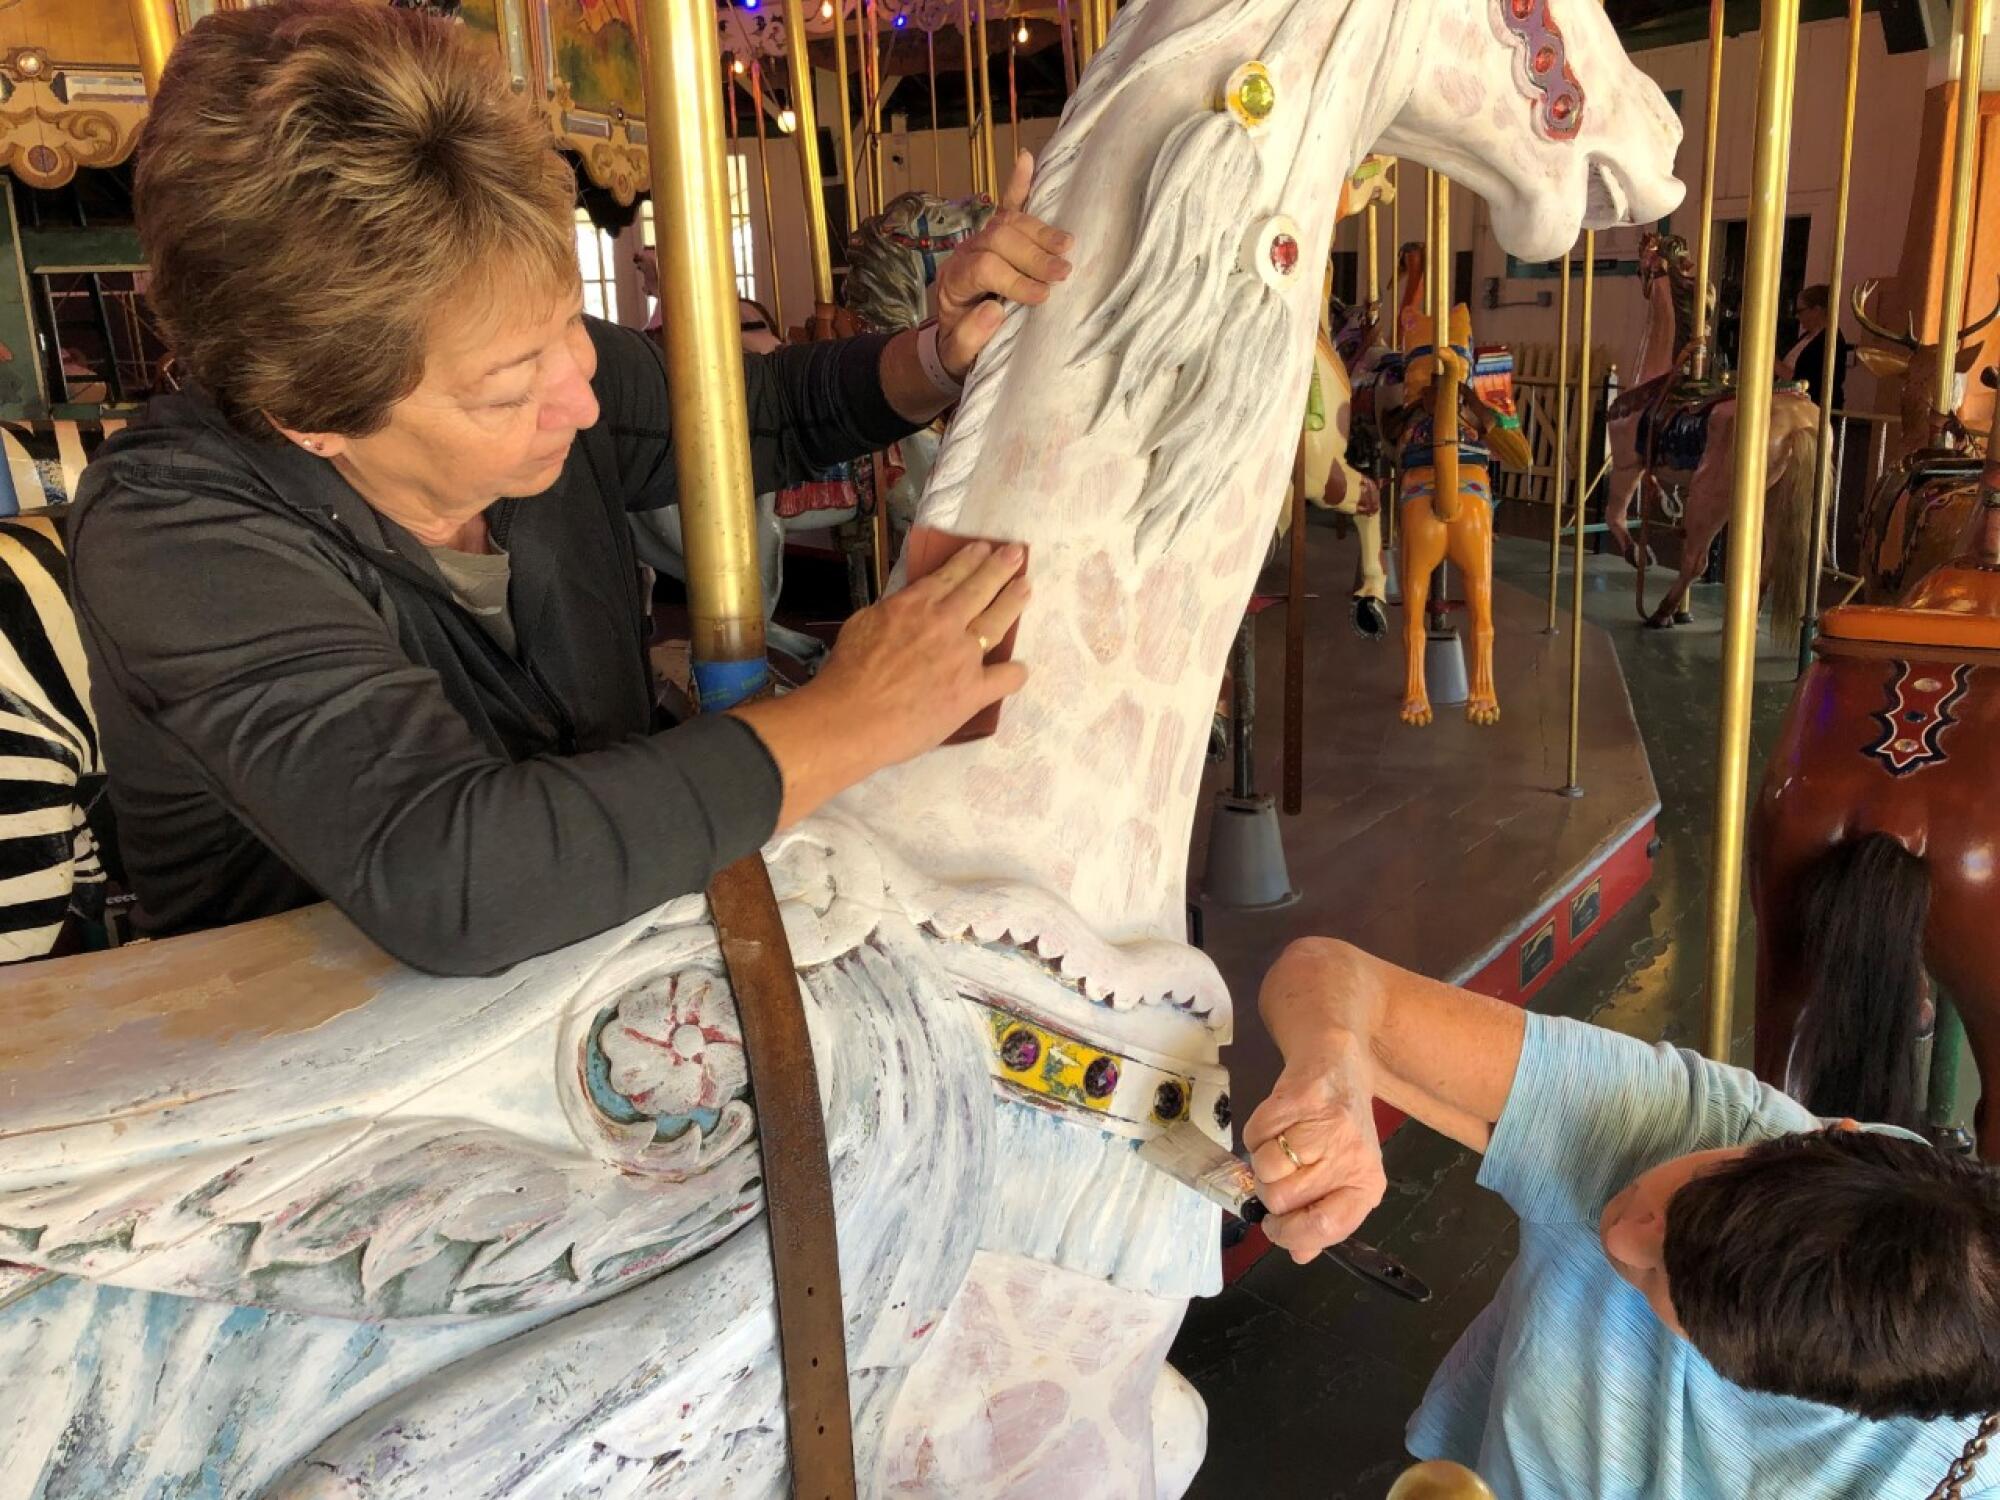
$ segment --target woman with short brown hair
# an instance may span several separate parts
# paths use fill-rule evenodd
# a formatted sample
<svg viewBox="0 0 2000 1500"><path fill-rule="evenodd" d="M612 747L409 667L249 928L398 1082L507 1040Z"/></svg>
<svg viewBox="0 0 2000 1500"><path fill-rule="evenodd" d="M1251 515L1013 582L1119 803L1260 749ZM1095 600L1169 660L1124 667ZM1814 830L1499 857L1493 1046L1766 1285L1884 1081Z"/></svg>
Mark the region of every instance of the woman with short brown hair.
<svg viewBox="0 0 2000 1500"><path fill-rule="evenodd" d="M1002 636L1026 600L1016 554L971 547L935 576L850 620L819 678L794 694L665 730L656 721L627 513L676 503L664 361L643 336L583 316L573 237L573 180L533 110L453 24L356 0L287 0L204 19L174 51L139 147L137 209L156 309L189 383L101 448L82 485L72 532L73 581L125 859L149 932L165 934L249 919L327 897L395 956L436 972L483 973L600 930L683 892L871 771L924 751L1020 681L1020 668L984 666L978 640ZM937 415L999 323L1004 299L1038 303L1067 271L1068 238L1012 208L942 268L937 321L918 332L797 347L745 359L754 458L760 491L884 445Z"/></svg>

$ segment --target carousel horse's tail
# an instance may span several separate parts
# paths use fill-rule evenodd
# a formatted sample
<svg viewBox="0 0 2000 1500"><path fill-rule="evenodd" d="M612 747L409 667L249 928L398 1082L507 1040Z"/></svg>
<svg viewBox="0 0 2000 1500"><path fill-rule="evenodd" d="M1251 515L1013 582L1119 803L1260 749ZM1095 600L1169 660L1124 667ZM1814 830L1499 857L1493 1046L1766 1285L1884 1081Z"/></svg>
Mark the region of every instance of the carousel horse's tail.
<svg viewBox="0 0 2000 1500"><path fill-rule="evenodd" d="M1818 435L1816 426L1796 428L1780 441L1776 481L1771 488L1767 517L1765 551L1770 589L1773 641L1788 653L1795 653L1802 635L1813 522L1817 513L1816 494Z"/></svg>
<svg viewBox="0 0 2000 1500"><path fill-rule="evenodd" d="M1788 1091L1816 1114L1919 1128L1921 1121L1917 1045L1922 1027L1925 989L1923 937L1931 897L1925 862L1887 834L1874 833L1839 841L1805 868L1795 892L1804 960L1805 997L1786 1080Z"/></svg>

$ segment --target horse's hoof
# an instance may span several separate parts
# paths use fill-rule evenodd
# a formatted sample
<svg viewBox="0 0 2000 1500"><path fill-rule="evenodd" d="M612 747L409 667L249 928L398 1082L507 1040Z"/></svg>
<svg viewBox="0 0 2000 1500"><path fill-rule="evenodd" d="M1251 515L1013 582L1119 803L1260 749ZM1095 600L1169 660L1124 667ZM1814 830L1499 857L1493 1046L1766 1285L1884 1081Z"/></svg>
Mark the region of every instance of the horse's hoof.
<svg viewBox="0 0 2000 1500"><path fill-rule="evenodd" d="M1404 723L1414 726L1427 726L1433 721L1433 712L1427 700L1412 699L1405 702L1401 711L1401 718Z"/></svg>
<svg viewBox="0 0 2000 1500"><path fill-rule="evenodd" d="M1500 707L1495 699L1474 699L1468 705L1466 711L1466 719L1475 725L1490 726L1498 723L1500 718Z"/></svg>
<svg viewBox="0 0 2000 1500"><path fill-rule="evenodd" d="M1690 625L1695 621L1690 611L1682 610L1677 612L1671 617L1674 625Z"/></svg>
<svg viewBox="0 0 2000 1500"><path fill-rule="evenodd" d="M1379 641L1387 637L1388 631L1386 612L1382 602L1371 598L1363 598L1355 601L1353 624L1357 633L1367 639Z"/></svg>

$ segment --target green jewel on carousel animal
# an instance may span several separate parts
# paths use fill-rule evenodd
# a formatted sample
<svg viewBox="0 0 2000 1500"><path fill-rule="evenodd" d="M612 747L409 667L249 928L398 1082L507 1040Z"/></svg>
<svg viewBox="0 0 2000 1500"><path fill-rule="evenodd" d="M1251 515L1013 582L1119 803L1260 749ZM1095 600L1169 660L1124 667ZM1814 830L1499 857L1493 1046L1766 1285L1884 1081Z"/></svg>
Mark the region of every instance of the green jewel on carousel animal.
<svg viewBox="0 0 2000 1500"><path fill-rule="evenodd" d="M1461 303L1451 314L1452 345L1439 362L1418 318L1406 316L1404 404L1391 424L1400 442L1400 569L1405 610L1406 688L1400 717L1411 725L1429 724L1433 718L1424 675L1428 597L1433 573L1447 559L1459 567L1472 626L1471 679L1465 717L1474 724L1496 724L1500 713L1493 669L1492 563L1494 498L1489 463L1494 458L1511 468L1527 469L1532 459L1513 408L1511 356L1503 349L1473 350L1469 310ZM1437 442L1438 429L1454 434L1450 440Z"/></svg>

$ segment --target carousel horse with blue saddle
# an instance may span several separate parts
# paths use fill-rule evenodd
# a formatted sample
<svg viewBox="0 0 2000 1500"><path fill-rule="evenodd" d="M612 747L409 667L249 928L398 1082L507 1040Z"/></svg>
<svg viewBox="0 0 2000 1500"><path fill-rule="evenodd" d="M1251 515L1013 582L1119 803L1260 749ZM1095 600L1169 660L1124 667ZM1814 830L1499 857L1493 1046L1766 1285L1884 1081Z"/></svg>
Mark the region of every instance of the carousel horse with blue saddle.
<svg viewBox="0 0 2000 1500"><path fill-rule="evenodd" d="M1481 726L1497 723L1500 713L1495 680L1492 593L1494 494L1491 473L1492 460L1523 470L1532 463L1514 406L1511 355L1505 348L1473 346L1469 309L1460 303L1451 314L1452 345L1440 361L1414 308L1405 314L1403 405L1384 424L1385 436L1399 445L1400 577L1405 607L1406 687L1400 716L1411 725L1429 724L1433 717L1424 672L1433 574L1447 560L1459 568L1472 627L1472 657L1466 719ZM1440 423L1452 438L1438 442Z"/></svg>

